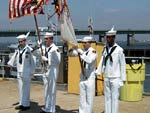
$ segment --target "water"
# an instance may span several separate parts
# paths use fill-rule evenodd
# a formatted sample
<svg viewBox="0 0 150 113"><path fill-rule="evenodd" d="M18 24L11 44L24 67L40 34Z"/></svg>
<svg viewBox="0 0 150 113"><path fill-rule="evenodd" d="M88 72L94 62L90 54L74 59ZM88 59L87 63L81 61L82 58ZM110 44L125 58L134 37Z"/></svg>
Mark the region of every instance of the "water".
<svg viewBox="0 0 150 113"><path fill-rule="evenodd" d="M145 76L144 87L144 92L149 92L150 94L150 76Z"/></svg>
<svg viewBox="0 0 150 113"><path fill-rule="evenodd" d="M13 37L0 37L0 49L4 49L5 48L6 49L10 44L18 42L16 41L18 40Z"/></svg>

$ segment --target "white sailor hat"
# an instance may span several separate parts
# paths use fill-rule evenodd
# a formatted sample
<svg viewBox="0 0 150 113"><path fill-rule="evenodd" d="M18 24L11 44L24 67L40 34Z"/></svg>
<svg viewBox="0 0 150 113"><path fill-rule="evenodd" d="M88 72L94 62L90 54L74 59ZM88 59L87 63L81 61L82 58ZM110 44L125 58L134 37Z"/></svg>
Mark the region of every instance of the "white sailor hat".
<svg viewBox="0 0 150 113"><path fill-rule="evenodd" d="M92 41L93 38L90 36L85 36L84 38L83 36L82 42L88 42Z"/></svg>
<svg viewBox="0 0 150 113"><path fill-rule="evenodd" d="M112 36L116 35L116 32L118 31L114 30L114 25L111 29L111 31L110 29L107 33L106 31L106 36Z"/></svg>
<svg viewBox="0 0 150 113"><path fill-rule="evenodd" d="M16 37L18 40L22 39L26 39L27 38L26 35L22 34L23 35L20 35Z"/></svg>
<svg viewBox="0 0 150 113"><path fill-rule="evenodd" d="M16 37L18 40L23 39L25 39L29 36L30 32L29 32L25 35L26 34L22 34Z"/></svg>
<svg viewBox="0 0 150 113"><path fill-rule="evenodd" d="M53 37L54 35L54 33L46 32L44 36L46 38Z"/></svg>

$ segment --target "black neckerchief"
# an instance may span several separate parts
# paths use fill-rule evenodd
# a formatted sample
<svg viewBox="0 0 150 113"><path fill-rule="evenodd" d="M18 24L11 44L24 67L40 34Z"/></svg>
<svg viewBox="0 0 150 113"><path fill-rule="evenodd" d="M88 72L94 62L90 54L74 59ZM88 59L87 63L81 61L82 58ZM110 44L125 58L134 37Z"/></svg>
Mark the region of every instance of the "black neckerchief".
<svg viewBox="0 0 150 113"><path fill-rule="evenodd" d="M47 52L45 47L45 52L46 50L45 55L48 59L48 52L51 50L52 46L50 47L49 48Z"/></svg>
<svg viewBox="0 0 150 113"><path fill-rule="evenodd" d="M112 56L111 55L117 46L112 47L111 51L109 53L109 50L107 46L106 45L106 50L107 54L105 58L104 64L106 67L106 64L109 57L110 59L110 61L113 62Z"/></svg>
<svg viewBox="0 0 150 113"><path fill-rule="evenodd" d="M22 56L26 49L24 48L22 52L20 53L19 51L19 63L22 64Z"/></svg>

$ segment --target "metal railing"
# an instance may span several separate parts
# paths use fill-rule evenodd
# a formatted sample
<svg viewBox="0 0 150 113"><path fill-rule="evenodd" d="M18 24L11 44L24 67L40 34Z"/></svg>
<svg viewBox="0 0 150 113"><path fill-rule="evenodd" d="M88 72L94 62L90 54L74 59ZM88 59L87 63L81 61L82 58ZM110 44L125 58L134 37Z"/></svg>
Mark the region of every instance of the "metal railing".
<svg viewBox="0 0 150 113"><path fill-rule="evenodd" d="M10 78L17 78L17 71L16 66L10 67L8 64L7 66L7 61L8 63L9 59L12 55L12 53L4 53L0 52L0 75L3 79ZM40 57L38 56L35 57L37 58L36 61L37 61L36 64L36 69L32 79L35 81L42 81L43 70L42 65L40 61ZM67 75L64 75L64 70L65 72L64 67L64 65L66 65L66 63L64 63L63 59L65 59L64 56L63 52L62 47L59 47L62 55L61 56L62 61L60 65L59 75L58 80L57 82L62 83L67 81L63 79L66 79L63 77Z"/></svg>

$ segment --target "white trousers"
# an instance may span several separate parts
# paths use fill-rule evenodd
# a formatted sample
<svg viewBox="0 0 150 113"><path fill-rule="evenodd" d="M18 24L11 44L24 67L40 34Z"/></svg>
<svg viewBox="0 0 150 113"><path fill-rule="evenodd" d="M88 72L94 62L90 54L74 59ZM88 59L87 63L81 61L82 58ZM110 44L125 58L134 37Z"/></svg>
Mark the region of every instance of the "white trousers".
<svg viewBox="0 0 150 113"><path fill-rule="evenodd" d="M46 76L43 76L44 88L45 92L43 93L45 93L44 97L45 103L45 107L44 111L46 112L50 112L55 113L56 98L56 84L58 71L57 73L55 69L54 72L49 73L49 70L46 74Z"/></svg>
<svg viewBox="0 0 150 113"><path fill-rule="evenodd" d="M120 80L117 78L104 78L104 88L105 102L105 113L118 113L118 105L119 91L120 86L119 83Z"/></svg>
<svg viewBox="0 0 150 113"><path fill-rule="evenodd" d="M79 113L92 113L93 103L95 92L95 76L90 76L87 80L83 81L80 81L79 88L80 86L80 100L79 109Z"/></svg>
<svg viewBox="0 0 150 113"><path fill-rule="evenodd" d="M24 107L30 106L30 88L31 80L31 76L25 76L27 77L22 76L22 73L20 72L18 72L17 79L18 79L18 83L19 95L19 105L21 105L26 106Z"/></svg>

